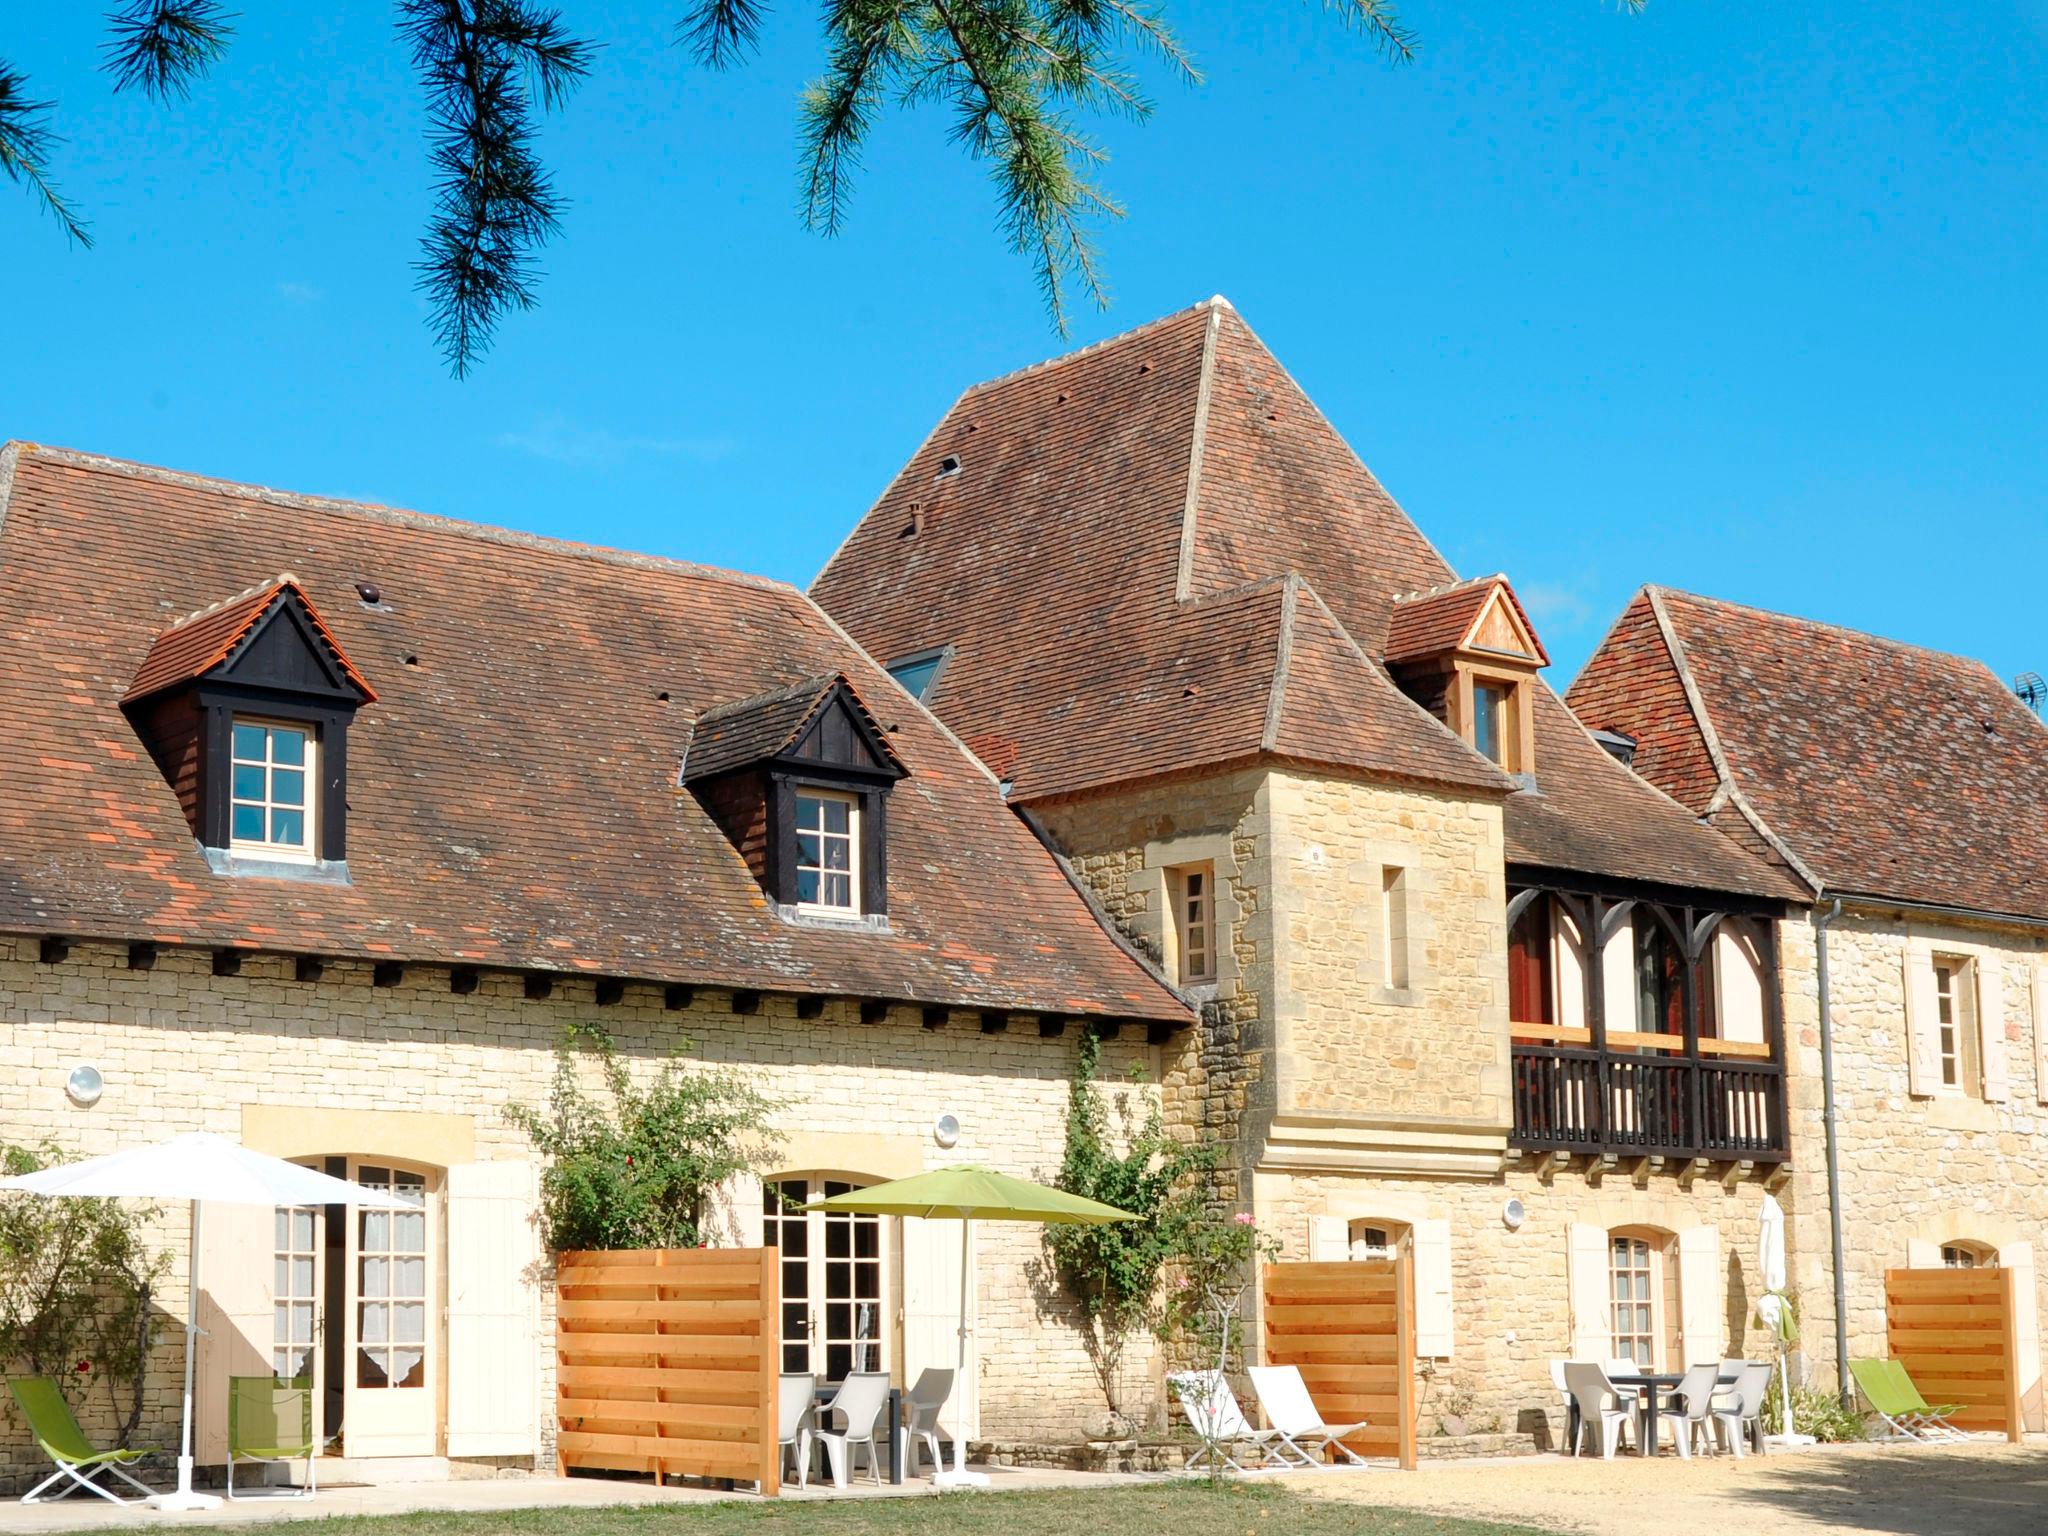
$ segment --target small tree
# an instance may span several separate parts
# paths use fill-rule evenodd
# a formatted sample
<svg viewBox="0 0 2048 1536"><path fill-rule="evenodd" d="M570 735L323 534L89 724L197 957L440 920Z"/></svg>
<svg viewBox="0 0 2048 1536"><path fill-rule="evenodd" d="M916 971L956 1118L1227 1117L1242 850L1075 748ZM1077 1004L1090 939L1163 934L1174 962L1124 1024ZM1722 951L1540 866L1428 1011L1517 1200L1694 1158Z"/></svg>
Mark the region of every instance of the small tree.
<svg viewBox="0 0 2048 1536"><path fill-rule="evenodd" d="M1111 1416L1111 1433L1120 1433L1127 1422L1123 1413L1121 1365L1130 1341L1153 1322L1163 1270L1182 1255L1209 1208L1203 1179L1215 1166L1220 1148L1185 1142L1167 1135L1157 1105L1149 1103L1141 1117L1126 1103L1122 1110L1124 1151L1112 1146L1110 1109L1096 1080L1100 1055L1100 1037L1085 1032L1070 1089L1065 1152L1057 1187L1125 1210L1139 1219L1129 1223L1047 1228L1047 1242L1057 1270L1088 1324L1087 1346Z"/></svg>
<svg viewBox="0 0 2048 1536"><path fill-rule="evenodd" d="M669 1061L645 1087L636 1086L606 1033L593 1026L573 1027L559 1048L555 1081L545 1110L515 1104L508 1113L549 1161L542 1179L542 1215L547 1243L555 1251L694 1247L702 1241L708 1204L720 1183L754 1168L776 1143L766 1123L780 1102L762 1093L740 1072ZM610 1104L599 1104L583 1087L579 1041L595 1059Z"/></svg>
<svg viewBox="0 0 2048 1536"><path fill-rule="evenodd" d="M144 1236L156 1210L105 1199L51 1199L29 1194L0 1195L0 1370L54 1377L83 1390L95 1380L104 1385L120 1425L119 1442L125 1446L135 1435L143 1408L143 1377L153 1337L152 1297L168 1257L150 1250ZM10 1177L30 1173L59 1159L56 1147L0 1145L0 1172Z"/></svg>

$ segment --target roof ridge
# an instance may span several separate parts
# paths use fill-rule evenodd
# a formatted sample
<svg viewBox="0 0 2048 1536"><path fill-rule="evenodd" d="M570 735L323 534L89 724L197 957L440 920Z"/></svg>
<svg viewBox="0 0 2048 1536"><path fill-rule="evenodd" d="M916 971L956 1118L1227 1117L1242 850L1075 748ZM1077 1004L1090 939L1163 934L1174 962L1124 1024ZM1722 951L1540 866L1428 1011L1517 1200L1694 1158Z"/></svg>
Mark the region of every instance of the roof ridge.
<svg viewBox="0 0 2048 1536"><path fill-rule="evenodd" d="M793 583L661 555L544 536L506 527L359 500L289 491L24 440L12 440L0 448L0 455L23 450L35 458L92 472L114 474L281 506L321 512L425 532L439 532L562 557L627 568L664 572L761 590L798 592ZM4 502L0 502L0 524L4 524Z"/></svg>
<svg viewBox="0 0 2048 1536"><path fill-rule="evenodd" d="M1485 575L1463 578L1406 593L1394 595L1391 600L1394 605L1452 593L1493 583L1512 585L1503 571Z"/></svg>
<svg viewBox="0 0 2048 1536"><path fill-rule="evenodd" d="M1209 319L1204 328L1200 370L1191 433L1188 468L1176 568L1175 601L1186 602L1192 587L1203 460L1206 452L1208 422L1212 403L1221 312L1212 302Z"/></svg>
<svg viewBox="0 0 2048 1536"><path fill-rule="evenodd" d="M1644 586L1643 591L1716 608L1728 609L1811 629L1822 630L1896 650L1955 661L1981 669L2005 690L2003 683L1983 660L1962 653L1902 640L1851 626L1789 613L1735 600L1650 583Z"/></svg>
<svg viewBox="0 0 2048 1536"><path fill-rule="evenodd" d="M962 394L963 400L982 391L1083 359L1166 326L1172 322L1200 312L1233 309L1229 301L1219 294L1193 305L1172 311L1124 331L1064 353L998 374L969 386Z"/></svg>
<svg viewBox="0 0 2048 1536"><path fill-rule="evenodd" d="M304 589L294 574L283 572L276 576L250 586L241 591L173 620L160 634L168 635L230 607L268 593L278 592L288 586L304 595Z"/></svg>

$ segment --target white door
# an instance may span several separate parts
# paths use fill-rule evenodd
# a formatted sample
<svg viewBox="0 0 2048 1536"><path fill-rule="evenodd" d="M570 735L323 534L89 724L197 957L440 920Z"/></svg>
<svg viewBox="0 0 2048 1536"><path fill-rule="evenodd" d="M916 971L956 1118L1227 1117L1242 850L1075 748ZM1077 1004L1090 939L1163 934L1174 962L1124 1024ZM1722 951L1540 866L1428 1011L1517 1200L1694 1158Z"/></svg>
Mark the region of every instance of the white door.
<svg viewBox="0 0 2048 1536"><path fill-rule="evenodd" d="M798 1175L763 1182L763 1244L779 1250L781 1269L783 1371L813 1373L822 1382L839 1382L851 1371L880 1371L892 1368L884 1300L889 1293L883 1218L874 1215L801 1211L797 1206L850 1191L871 1182L850 1175Z"/></svg>
<svg viewBox="0 0 2048 1536"><path fill-rule="evenodd" d="M351 1157L347 1177L367 1187L393 1192L413 1207L402 1211L348 1210L342 1399L342 1450L349 1458L436 1455L440 1387L437 1222L438 1173L383 1161Z"/></svg>
<svg viewBox="0 0 2048 1536"><path fill-rule="evenodd" d="M535 1274L542 1256L534 1219L536 1180L532 1164L522 1161L454 1165L447 1170L447 1455L459 1457L533 1455L537 1448L539 1322Z"/></svg>

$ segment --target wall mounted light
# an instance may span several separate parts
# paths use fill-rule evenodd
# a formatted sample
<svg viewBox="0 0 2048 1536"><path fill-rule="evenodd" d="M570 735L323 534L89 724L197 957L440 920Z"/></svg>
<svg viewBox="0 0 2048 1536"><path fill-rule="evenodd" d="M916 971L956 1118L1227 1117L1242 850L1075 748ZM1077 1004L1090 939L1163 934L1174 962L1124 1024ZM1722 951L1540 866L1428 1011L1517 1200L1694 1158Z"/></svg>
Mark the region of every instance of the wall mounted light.
<svg viewBox="0 0 2048 1536"><path fill-rule="evenodd" d="M960 1135L960 1122L956 1115L949 1112L940 1114L933 1123L932 1132L934 1140L939 1147L949 1149L956 1145Z"/></svg>
<svg viewBox="0 0 2048 1536"><path fill-rule="evenodd" d="M77 1105L88 1107L96 1103L101 1096L104 1084L100 1070L93 1065L80 1063L72 1069L66 1081L65 1089L68 1097Z"/></svg>

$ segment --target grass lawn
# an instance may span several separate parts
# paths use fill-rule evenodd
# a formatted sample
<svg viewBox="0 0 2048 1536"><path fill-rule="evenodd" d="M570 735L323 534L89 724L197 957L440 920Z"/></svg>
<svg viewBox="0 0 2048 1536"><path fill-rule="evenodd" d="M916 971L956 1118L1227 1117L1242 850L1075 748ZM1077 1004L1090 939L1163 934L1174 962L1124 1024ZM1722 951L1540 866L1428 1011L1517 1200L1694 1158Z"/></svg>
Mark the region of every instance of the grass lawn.
<svg viewBox="0 0 2048 1536"><path fill-rule="evenodd" d="M291 1536L589 1536L887 1536L1227 1536L1535 1536L1533 1528L1375 1508L1365 1504L1297 1497L1280 1488L1178 1483L1150 1486L774 1504L746 1503L639 1505L297 1520L270 1529Z"/></svg>

